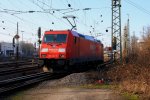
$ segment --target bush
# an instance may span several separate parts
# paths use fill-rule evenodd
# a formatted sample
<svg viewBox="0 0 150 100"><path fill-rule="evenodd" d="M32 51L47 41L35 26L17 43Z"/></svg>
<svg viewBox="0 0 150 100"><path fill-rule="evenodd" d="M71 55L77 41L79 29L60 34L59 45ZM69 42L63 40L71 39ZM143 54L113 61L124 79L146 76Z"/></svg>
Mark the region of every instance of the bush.
<svg viewBox="0 0 150 100"><path fill-rule="evenodd" d="M118 65L114 67L113 67L107 72L107 76L110 77L111 77L112 80L119 85L119 88L121 92L126 92L134 94L138 94L139 95L143 98L150 99L150 28L148 28L147 33L148 34L143 37L143 42L137 42L137 40L135 36L133 37L132 38L131 48L130 53L128 57L128 63L125 62L123 65Z"/></svg>

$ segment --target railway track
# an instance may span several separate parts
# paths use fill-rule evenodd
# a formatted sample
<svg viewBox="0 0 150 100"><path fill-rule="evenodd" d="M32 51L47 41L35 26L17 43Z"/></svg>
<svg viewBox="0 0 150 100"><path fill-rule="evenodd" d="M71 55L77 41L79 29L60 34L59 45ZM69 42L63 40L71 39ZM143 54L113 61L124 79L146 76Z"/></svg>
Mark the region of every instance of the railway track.
<svg viewBox="0 0 150 100"><path fill-rule="evenodd" d="M13 90L16 89L29 85L39 82L50 79L55 79L63 77L67 75L66 73L53 74L48 72L40 72L42 73L31 74L33 75L28 75L20 77L9 79L1 81L0 82L0 94L4 94L5 93Z"/></svg>
<svg viewBox="0 0 150 100"><path fill-rule="evenodd" d="M0 81L3 80L12 78L26 75L40 72L41 70L41 69L38 64L37 62L26 61L22 61L20 62L8 62L0 63Z"/></svg>
<svg viewBox="0 0 150 100"><path fill-rule="evenodd" d="M14 67L16 68L11 68L0 70L0 75L3 75L16 73L28 71L33 70L39 69L39 66L37 65L31 65L33 66L29 65L25 65L25 66L18 68Z"/></svg>
<svg viewBox="0 0 150 100"><path fill-rule="evenodd" d="M14 68L19 67L23 65L29 65L33 64L31 65L36 64L38 63L34 61L18 61L16 62L1 62L0 65L0 69Z"/></svg>
<svg viewBox="0 0 150 100"><path fill-rule="evenodd" d="M102 63L97 66L97 70L102 68L106 66L112 65L114 62L113 60L110 60L106 61Z"/></svg>
<svg viewBox="0 0 150 100"><path fill-rule="evenodd" d="M22 76L14 78L4 80L0 81L0 94L2 94L18 88L19 88L32 84L42 81L50 79L60 78L68 74L68 73L63 72L59 73L54 73L54 74L47 72L42 72L40 73L32 74L24 76ZM17 68L13 69L5 70L0 71L0 75L8 74L12 73L16 73L23 72L29 70L33 70L37 68L39 68L39 66L37 65L35 65L31 67ZM101 64L97 67L99 72L103 71L101 69L101 68L108 65L112 64L112 62L110 61L108 62L104 62L106 63ZM100 76L99 78L101 78Z"/></svg>
<svg viewBox="0 0 150 100"><path fill-rule="evenodd" d="M0 75L2 76L3 75L16 73L28 71L32 70L36 69L35 70L39 68L38 65L38 63L36 62L34 62L30 60L31 61L24 61L10 62L4 62L2 63L1 61L0 66Z"/></svg>

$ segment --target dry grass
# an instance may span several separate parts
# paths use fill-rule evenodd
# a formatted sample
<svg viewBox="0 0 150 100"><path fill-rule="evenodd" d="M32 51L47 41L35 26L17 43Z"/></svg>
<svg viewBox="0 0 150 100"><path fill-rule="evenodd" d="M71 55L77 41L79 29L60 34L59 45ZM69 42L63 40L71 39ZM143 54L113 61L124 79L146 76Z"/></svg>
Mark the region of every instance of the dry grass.
<svg viewBox="0 0 150 100"><path fill-rule="evenodd" d="M127 64L123 65L119 65L116 67L111 68L107 73L107 77L109 77L112 81L113 79L114 84L118 84L116 85L118 86L121 93L127 92L133 94L137 94L141 96L142 98L147 97L145 98L150 99L150 67L144 67L139 65L133 64Z"/></svg>
<svg viewBox="0 0 150 100"><path fill-rule="evenodd" d="M129 57L129 62L122 65L118 65L114 67L113 67L106 73L107 77L111 78L113 81L113 82L117 83L117 84L119 88L120 92L125 92L133 94L137 94L140 95L141 99L150 100L150 29L147 34L148 35L143 38L144 41L140 47L141 48L138 48L139 46L138 42L136 45L138 46L132 46L132 50Z"/></svg>

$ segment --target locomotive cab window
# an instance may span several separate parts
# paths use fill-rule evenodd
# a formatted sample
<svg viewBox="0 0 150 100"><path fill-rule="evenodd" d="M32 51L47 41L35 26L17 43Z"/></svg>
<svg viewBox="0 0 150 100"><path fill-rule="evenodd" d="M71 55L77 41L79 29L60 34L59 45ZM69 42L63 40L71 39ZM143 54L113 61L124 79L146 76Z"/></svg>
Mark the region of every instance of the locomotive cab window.
<svg viewBox="0 0 150 100"><path fill-rule="evenodd" d="M67 34L46 34L44 37L44 42L47 43L51 42L60 43L66 43Z"/></svg>

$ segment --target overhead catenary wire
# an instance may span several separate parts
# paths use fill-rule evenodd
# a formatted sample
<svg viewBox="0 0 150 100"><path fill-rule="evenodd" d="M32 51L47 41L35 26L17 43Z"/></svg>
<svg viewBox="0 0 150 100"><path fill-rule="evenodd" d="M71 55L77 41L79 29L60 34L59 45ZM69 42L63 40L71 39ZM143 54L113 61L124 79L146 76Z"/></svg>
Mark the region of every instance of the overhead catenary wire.
<svg viewBox="0 0 150 100"><path fill-rule="evenodd" d="M63 11L64 9L58 9L60 10L55 9L51 9L51 10L55 10L59 12L60 14L64 14L65 16L65 13L59 11ZM42 1L38 0L37 1L46 6L48 7L50 6L46 3ZM47 10L43 8L38 4L36 4L36 5L40 7L41 9L45 10ZM83 23L82 26L83 24L86 28L88 26ZM71 8L73 12L73 10L75 9ZM62 19L58 19L61 21L62 21ZM83 21L78 21L80 23ZM35 1L31 3L34 3L35 4L35 2ZM93 9L97 9L99 8L95 8ZM70 9L65 9L67 10L68 10ZM90 27L89 25L88 29ZM69 3L68 1L67 3ZM69 12L71 12L70 10ZM82 8L82 10L83 10L83 9Z"/></svg>
<svg viewBox="0 0 150 100"><path fill-rule="evenodd" d="M1 7L0 7L4 12L5 13L11 16L15 17L21 21L25 23L27 23L27 22L35 26L40 26L38 25L37 24L23 18L16 16L18 15L12 14L10 13L14 12L12 13L17 12L23 13L26 12L30 12L28 11L19 11L7 9L5 9ZM13 23L15 25L17 24L13 22L10 23ZM0 12L1 12L1 11L0 10Z"/></svg>
<svg viewBox="0 0 150 100"><path fill-rule="evenodd" d="M11 15L23 21L24 22L28 21L26 20L24 20L24 19L17 16L15 15ZM7 29L10 29L14 31L15 29L16 31L16 27L14 26L12 29L12 25L11 27L7 27ZM16 23L12 22L8 21L13 24L16 25ZM6 27L5 25L4 27ZM27 32L27 31L26 30L26 32Z"/></svg>
<svg viewBox="0 0 150 100"><path fill-rule="evenodd" d="M6 11L6 15L7 14L16 18L20 20L25 23L31 23L32 25L33 27L33 25L36 26L37 26L37 24L36 24L25 19L17 16L14 14L9 13L9 11L17 12L21 12L20 13L24 11L19 11L13 10L5 9L1 7L0 6L1 9ZM12 26L8 28L7 26L7 32L8 30L9 29L15 31L16 31L16 23L11 21L7 21L13 24L14 26L15 24L14 28L11 28ZM27 34L33 37L33 34L29 34L32 32L28 32L26 29L22 29L19 31L24 30L26 30L25 33L29 33ZM29 28L31 28L30 26ZM33 30L32 28L31 30ZM6 17L5 16L5 18L6 18ZM8 20L8 19L7 18L7 20ZM38 25L38 26L39 26L40 25ZM15 32L14 33L15 35Z"/></svg>
<svg viewBox="0 0 150 100"><path fill-rule="evenodd" d="M150 11L139 5L129 0L125 0L125 2L133 6L144 13L145 13L149 15L150 15Z"/></svg>
<svg viewBox="0 0 150 100"><path fill-rule="evenodd" d="M81 21L77 21L80 22L78 23L83 25L87 28L85 29L89 29L91 25L92 23L93 25L93 21L92 20L94 20L99 23L98 25L103 22L103 19L95 19L95 16L94 18L92 17L88 17L92 15L91 13L94 12L90 10L97 10L99 13L99 10L107 8L111 8L110 9L112 8L107 6L105 7L96 8L98 7L91 8L93 7L88 8L84 8L82 9L83 6L80 4L82 4L80 0L80 2L74 2L77 0L70 0L70 2L73 2L76 8L78 5L78 10L74 10L71 12L70 10L71 13L74 12L74 14L78 15L77 14L76 12L79 11L83 11L83 17L82 18L84 19L80 20L82 19L77 19ZM89 12L86 12L86 10L89 10ZM87 23L86 19L87 21L88 19L88 23ZM99 15L102 16L102 14ZM89 24L90 21L92 22L90 23ZM101 16L100 18L102 18ZM80 16L81 18L81 15ZM89 16L86 16L87 15ZM97 20L99 21L96 21Z"/></svg>
<svg viewBox="0 0 150 100"><path fill-rule="evenodd" d="M33 25L31 26L35 26L39 27L40 26L36 23L31 22L33 21L25 20L24 22L26 23L27 22L31 24ZM16 9L21 9L19 8L18 7L17 5L17 7L12 4L14 3L10 1L12 0L7 0L12 6L16 8ZM16 17L21 20L23 21L25 19L23 18L19 18L19 17L15 15L15 17ZM26 13L25 12L20 10L21 11L16 11L16 12L20 13L18 12L22 13ZM16 10L9 10L11 11L15 11ZM46 27L41 26L44 28ZM4 10L1 6L0 8L2 8ZM21 0L20 2L22 2ZM6 8L8 7L4 7ZM23 4L24 6L24 3ZM5 10L8 10L6 9ZM27 13L28 13L28 12L27 11ZM31 18L30 17L30 19L31 19ZM30 28L30 27L29 26L29 28Z"/></svg>
<svg viewBox="0 0 150 100"><path fill-rule="evenodd" d="M58 20L59 20L69 26L69 24L64 21L60 18L56 17L54 14L49 12L50 16L51 15ZM33 1L33 0L31 2L40 8L44 11L45 11L47 10L41 7L41 6L34 2ZM49 7L49 5L48 5L43 2L39 0L36 0L43 4ZM55 9L54 8L54 10L55 10ZM56 11L57 11L57 10L56 9Z"/></svg>
<svg viewBox="0 0 150 100"><path fill-rule="evenodd" d="M59 12L59 14L64 15L66 15L62 13L65 11L67 11L74 12L72 13L78 16L81 16L75 11L77 10L78 12L78 7L77 9L73 8L61 9L55 9L52 7L52 2L53 3L52 0L49 0L49 2L51 2L51 3L47 3L45 2L47 1L37 0L28 0L31 2L35 5L42 9L42 11L36 11L34 12L45 13L49 14L55 18L68 26L71 26L61 18L60 18L53 13L53 9L54 10L57 12ZM32 25L36 26L40 26L38 25L32 21L24 19L24 17L20 17L20 16L15 14L15 13L11 15L9 11L7 11L10 9L6 9L8 10L5 9L7 12L8 14L14 17L15 17L25 23L30 23L30 26L32 22ZM81 18L78 18L77 24L78 22L79 24L84 26L86 31L88 29L89 29L91 25L88 23L87 25L85 22L84 23L82 19L83 18L84 19L84 15L83 17ZM79 5L81 4L75 1L69 0L65 1L68 3L66 4L71 4L71 8L72 6L72 2L74 2L74 3L73 7L77 5L77 6L82 7ZM17 10L19 11L15 10L11 10L19 14L19 13L23 14L21 13L29 13L29 11L25 11L19 10L21 11ZM46 7L50 8L49 10L44 8L46 8ZM80 8L81 11L85 11L82 9ZM64 4L64 6L68 7L67 6L67 5ZM88 18L88 21L92 19ZM94 9L99 9L97 8L91 8ZM20 4L22 2L21 0ZM15 22L14 25L16 24ZM24 30L23 28L22 30Z"/></svg>
<svg viewBox="0 0 150 100"><path fill-rule="evenodd" d="M59 11L63 10L66 10L71 9L75 10L73 8L70 8L66 9L60 9L58 12L61 14L65 15L66 14ZM50 6L45 3L39 0L36 0L47 6ZM63 20L59 18L60 22L61 21ZM68 1L67 3L69 3ZM43 9L42 7L41 9ZM84 23L83 25L85 25ZM39 6L39 5L38 4L38 6ZM45 9L44 8L44 10L45 10ZM55 10L55 9L54 8L54 10ZM57 12L57 9L56 10ZM81 10L81 9L80 8L80 10ZM83 9L82 8L82 10L83 10ZM70 12L71 12L71 11L70 10ZM53 14L53 16L54 16L54 15ZM57 19L58 19L58 18L57 17ZM66 22L65 21L65 23L66 23ZM68 25L68 24L67 23L67 25ZM86 25L86 27L87 27L87 26Z"/></svg>
<svg viewBox="0 0 150 100"><path fill-rule="evenodd" d="M67 3L71 5L71 4L74 4L74 6L71 6L72 10L64 12L62 14L74 13L76 17L77 16L78 20L75 21L78 23L82 25L85 27L85 30L89 29L91 27L87 25L86 23L83 22L83 20L85 20L85 18L83 17L83 20L82 20L78 18L79 15L77 14L77 11L83 11L86 10L87 8L83 8L82 10L81 7L83 7L83 6L79 6L79 5L77 5L77 3L75 1L74 2L72 0L70 0L70 2L66 1L66 3ZM75 6L75 7L78 6L79 8L73 8ZM61 1L61 0L60 1ZM76 5L76 6L75 5ZM89 10L90 10L90 9Z"/></svg>

